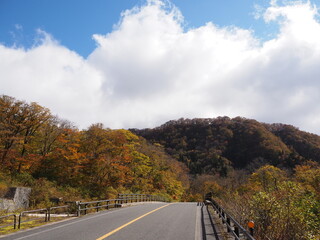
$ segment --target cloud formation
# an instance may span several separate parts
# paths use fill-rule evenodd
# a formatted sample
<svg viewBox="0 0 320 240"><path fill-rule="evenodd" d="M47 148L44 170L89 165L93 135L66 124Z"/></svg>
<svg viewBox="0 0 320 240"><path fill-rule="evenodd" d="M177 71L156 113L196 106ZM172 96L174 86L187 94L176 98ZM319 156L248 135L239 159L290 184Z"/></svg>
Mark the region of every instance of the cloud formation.
<svg viewBox="0 0 320 240"><path fill-rule="evenodd" d="M279 33L274 39L264 42L259 41L252 31L235 27L219 27L210 22L198 28L185 29L182 13L176 8L158 0L149 0L146 5L123 12L121 19L113 31L105 35L93 35L98 47L85 59L57 42L47 33L39 31L41 42L30 49L11 48L0 45L0 81L2 93L30 101L35 101L49 108L61 117L69 119L82 127L88 127L91 123L102 122L110 128L152 127L169 120L184 117L242 116L268 122L281 122L295 125L304 130L320 134L320 82L318 78L320 74L320 24L317 18L317 8L308 2L295 2L288 5L279 5L273 0L262 16L266 22L277 22L279 26Z"/></svg>

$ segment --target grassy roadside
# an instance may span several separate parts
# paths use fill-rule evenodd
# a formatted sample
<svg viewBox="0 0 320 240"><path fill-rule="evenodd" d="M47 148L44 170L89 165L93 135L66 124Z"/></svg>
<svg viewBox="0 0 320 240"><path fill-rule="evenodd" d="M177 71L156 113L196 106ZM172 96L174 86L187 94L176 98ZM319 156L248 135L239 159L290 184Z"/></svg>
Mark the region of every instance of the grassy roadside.
<svg viewBox="0 0 320 240"><path fill-rule="evenodd" d="M1 221L0 226L3 226L11 224L13 225L1 228L0 229L0 236L1 236L12 233L17 232L21 230L29 229L40 226L45 225L51 223L57 222L63 220L70 219L71 217L72 216L68 217L52 217L50 220L50 221L45 222L44 219L41 219L31 220L31 218L26 217L25 216L23 224L22 222L19 230L18 227L18 222L16 228L17 229L14 229L13 224L13 220L11 219L9 219L5 221Z"/></svg>

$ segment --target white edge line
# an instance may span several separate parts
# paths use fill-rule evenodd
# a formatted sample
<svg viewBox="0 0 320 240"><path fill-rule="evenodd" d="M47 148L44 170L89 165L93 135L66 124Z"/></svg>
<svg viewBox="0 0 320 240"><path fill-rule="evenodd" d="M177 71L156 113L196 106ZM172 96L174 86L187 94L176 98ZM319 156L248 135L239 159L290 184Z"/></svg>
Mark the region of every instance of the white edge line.
<svg viewBox="0 0 320 240"><path fill-rule="evenodd" d="M199 216L200 212L200 207L198 206L196 206L196 219L195 223L196 221L195 226L195 240L197 240L201 239L200 230L201 229L199 225L200 221L199 222L200 214Z"/></svg>

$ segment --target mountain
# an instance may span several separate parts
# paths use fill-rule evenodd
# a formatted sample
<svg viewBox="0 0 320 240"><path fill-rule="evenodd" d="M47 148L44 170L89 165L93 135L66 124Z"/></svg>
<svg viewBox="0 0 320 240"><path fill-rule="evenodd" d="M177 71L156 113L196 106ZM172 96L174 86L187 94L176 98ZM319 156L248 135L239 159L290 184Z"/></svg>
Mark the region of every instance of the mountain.
<svg viewBox="0 0 320 240"><path fill-rule="evenodd" d="M143 137L150 141L151 143L163 145L167 153L187 165L191 174L211 174L218 173L223 176L227 175L230 170L234 168L239 169L254 169L268 163L277 166L291 168L298 164L311 160L320 162L320 136L313 134L301 131L297 128L290 125L280 124L268 124L259 122L255 120L238 117L232 119L228 117L219 117L217 118L211 118L181 119L167 122L159 127L151 129L129 129L134 133Z"/></svg>

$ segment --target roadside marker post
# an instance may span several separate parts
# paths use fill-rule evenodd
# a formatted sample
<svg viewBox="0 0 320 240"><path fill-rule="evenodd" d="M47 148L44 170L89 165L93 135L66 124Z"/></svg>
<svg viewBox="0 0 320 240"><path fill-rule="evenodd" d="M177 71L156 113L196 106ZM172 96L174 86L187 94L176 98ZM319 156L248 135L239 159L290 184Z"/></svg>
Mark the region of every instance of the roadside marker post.
<svg viewBox="0 0 320 240"><path fill-rule="evenodd" d="M254 233L254 224L255 226L254 221L249 221L248 223L248 227L250 231L250 233L253 237Z"/></svg>

